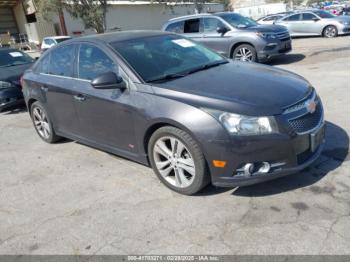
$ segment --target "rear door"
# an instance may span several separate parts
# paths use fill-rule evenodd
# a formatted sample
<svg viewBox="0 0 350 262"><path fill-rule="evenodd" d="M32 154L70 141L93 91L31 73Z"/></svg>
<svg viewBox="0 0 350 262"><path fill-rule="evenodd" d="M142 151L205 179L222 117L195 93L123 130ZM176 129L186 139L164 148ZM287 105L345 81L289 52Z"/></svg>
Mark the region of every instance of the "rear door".
<svg viewBox="0 0 350 262"><path fill-rule="evenodd" d="M46 107L54 125L55 130L59 132L63 132L67 134L74 135L78 135L78 125L77 116L73 101L73 97L75 81L73 78L74 72L74 66L73 66L76 55L76 44L70 44L59 47L53 50L44 57L39 65L39 76L36 85L41 91L46 100Z"/></svg>
<svg viewBox="0 0 350 262"><path fill-rule="evenodd" d="M128 77L113 59L108 55L110 51L102 47L87 43L82 43L79 47L77 64L76 93L74 94L75 104L79 119L80 128L79 132L81 136L91 142L121 150L124 152L132 153L136 149L135 144L135 135L133 115L130 105L132 102L132 91L128 88L124 90L116 89L107 89L103 90L93 88L91 84L91 80L104 73L113 72L121 76L126 83L130 83Z"/></svg>

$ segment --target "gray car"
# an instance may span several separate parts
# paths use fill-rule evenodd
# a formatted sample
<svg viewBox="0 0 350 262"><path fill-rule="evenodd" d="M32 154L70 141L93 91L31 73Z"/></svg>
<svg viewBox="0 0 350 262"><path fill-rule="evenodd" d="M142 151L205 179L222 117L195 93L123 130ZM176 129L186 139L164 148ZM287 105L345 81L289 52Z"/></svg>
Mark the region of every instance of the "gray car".
<svg viewBox="0 0 350 262"><path fill-rule="evenodd" d="M338 35L341 35L350 33L350 17L342 16L336 16L326 11L322 10L308 10L304 11L301 11L287 16L279 20L275 21L275 24L280 25L287 27L292 37L293 36L304 36L321 35L328 38L335 37Z"/></svg>
<svg viewBox="0 0 350 262"><path fill-rule="evenodd" d="M255 21L232 12L223 12L214 14L200 14L181 17L169 20L163 27L163 31L168 31L177 33L185 36L203 44L221 54L225 56L236 60L262 62L266 61L273 57L289 52L291 49L291 40L287 29L283 26L269 25L258 25Z"/></svg>
<svg viewBox="0 0 350 262"><path fill-rule="evenodd" d="M119 32L78 38L64 42L46 52L34 66L23 76L23 93L36 131L45 142L54 143L61 136L152 166L156 174L165 185L181 194L194 194L210 183L219 186L242 186L261 182L297 172L314 162L322 151L324 136L324 123L322 103L315 90L306 80L294 73L264 65L229 60L201 45L176 34L153 31L143 31L131 32ZM138 174L124 174L134 177L136 183Z"/></svg>

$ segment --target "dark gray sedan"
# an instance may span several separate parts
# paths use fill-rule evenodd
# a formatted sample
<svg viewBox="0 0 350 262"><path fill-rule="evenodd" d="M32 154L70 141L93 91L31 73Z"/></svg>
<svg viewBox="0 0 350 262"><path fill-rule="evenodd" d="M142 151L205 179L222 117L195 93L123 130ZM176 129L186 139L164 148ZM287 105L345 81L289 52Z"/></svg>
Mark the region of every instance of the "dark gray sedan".
<svg viewBox="0 0 350 262"><path fill-rule="evenodd" d="M0 48L0 112L15 109L20 106L24 106L24 101L20 83L20 78L23 74L26 69L27 69L33 64L34 60L29 56L21 51L16 49L4 48Z"/></svg>
<svg viewBox="0 0 350 262"><path fill-rule="evenodd" d="M241 186L257 183L300 171L309 165L321 154L324 138L324 124L322 103L314 88L302 77L286 71L253 63L232 62L199 44L175 34L152 31L126 31L126 32L84 37L65 42L45 53L32 69L26 72L23 79L24 94L35 129L41 138L51 144L62 136L130 159L146 165L150 164L161 181L168 187L182 194L194 194L210 182L218 186Z"/></svg>

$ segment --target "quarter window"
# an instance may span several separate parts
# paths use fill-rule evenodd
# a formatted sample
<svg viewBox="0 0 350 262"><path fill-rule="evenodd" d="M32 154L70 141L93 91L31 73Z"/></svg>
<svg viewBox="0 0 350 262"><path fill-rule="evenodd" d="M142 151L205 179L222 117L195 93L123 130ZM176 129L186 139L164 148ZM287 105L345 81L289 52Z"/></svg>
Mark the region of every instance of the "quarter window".
<svg viewBox="0 0 350 262"><path fill-rule="evenodd" d="M183 33L184 29L184 22L182 21L178 22L175 22L171 24L168 25L166 29L166 31L177 33Z"/></svg>
<svg viewBox="0 0 350 262"><path fill-rule="evenodd" d="M51 74L61 76L73 77L73 65L74 61L75 45L67 45L54 49L51 53L49 70L49 74Z"/></svg>
<svg viewBox="0 0 350 262"><path fill-rule="evenodd" d="M200 19L193 19L185 21L184 26L184 33L197 33L199 32L200 24Z"/></svg>
<svg viewBox="0 0 350 262"><path fill-rule="evenodd" d="M118 69L114 62L101 50L95 46L86 44L82 44L80 47L79 52L78 75L79 79L92 80L103 73L112 72L118 73Z"/></svg>
<svg viewBox="0 0 350 262"><path fill-rule="evenodd" d="M47 54L46 56L41 59L36 69L36 72L41 73L43 73L48 74L49 72L50 58L50 54Z"/></svg>
<svg viewBox="0 0 350 262"><path fill-rule="evenodd" d="M203 18L203 31L206 32L216 32L218 27L225 27L225 25L219 19L213 18Z"/></svg>

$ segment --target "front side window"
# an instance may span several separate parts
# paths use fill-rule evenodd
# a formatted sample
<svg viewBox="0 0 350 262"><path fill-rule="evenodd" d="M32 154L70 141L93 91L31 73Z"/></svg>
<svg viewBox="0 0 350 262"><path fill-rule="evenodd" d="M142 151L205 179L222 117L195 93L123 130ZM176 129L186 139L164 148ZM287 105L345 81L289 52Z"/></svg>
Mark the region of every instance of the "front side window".
<svg viewBox="0 0 350 262"><path fill-rule="evenodd" d="M221 14L218 14L218 15L231 25L234 27L239 28L245 28L252 27L257 25L257 23L251 19L235 13L225 13Z"/></svg>
<svg viewBox="0 0 350 262"><path fill-rule="evenodd" d="M113 60L108 57L107 54L97 47L89 44L81 44L79 51L78 74L78 78L88 80L92 80L97 77L104 73L111 72L118 73L117 67Z"/></svg>
<svg viewBox="0 0 350 262"><path fill-rule="evenodd" d="M209 64L218 63L224 63L228 61L214 52L194 42L176 35L164 35L160 36L156 36L139 39L135 39L112 43L112 46L129 64L140 76L145 82L152 82L171 75L185 75L195 69Z"/></svg>
<svg viewBox="0 0 350 262"><path fill-rule="evenodd" d="M219 19L215 18L203 18L203 31L206 32L217 32L217 29L221 27L225 27L225 25Z"/></svg>
<svg viewBox="0 0 350 262"><path fill-rule="evenodd" d="M303 13L302 16L302 20L306 21L310 21L318 17L316 17L316 16L311 13Z"/></svg>
<svg viewBox="0 0 350 262"><path fill-rule="evenodd" d="M200 19L193 19L185 21L184 26L184 33L198 33L200 28Z"/></svg>
<svg viewBox="0 0 350 262"><path fill-rule="evenodd" d="M300 16L302 15L299 14L294 14L296 15L292 15L290 16L285 18L284 21L299 21L300 20Z"/></svg>
<svg viewBox="0 0 350 262"><path fill-rule="evenodd" d="M35 61L28 55L27 54L15 49L11 50L1 50L0 48L0 67L8 67L25 64L32 63Z"/></svg>
<svg viewBox="0 0 350 262"><path fill-rule="evenodd" d="M67 45L65 46L59 47L53 50L50 54L51 55L50 59L49 74L60 76L72 77L73 75L73 67L75 51L75 45Z"/></svg>
<svg viewBox="0 0 350 262"><path fill-rule="evenodd" d="M166 31L170 32L179 33L183 33L184 31L184 22L182 21L178 21L180 22L175 22L168 25L166 29Z"/></svg>

